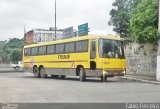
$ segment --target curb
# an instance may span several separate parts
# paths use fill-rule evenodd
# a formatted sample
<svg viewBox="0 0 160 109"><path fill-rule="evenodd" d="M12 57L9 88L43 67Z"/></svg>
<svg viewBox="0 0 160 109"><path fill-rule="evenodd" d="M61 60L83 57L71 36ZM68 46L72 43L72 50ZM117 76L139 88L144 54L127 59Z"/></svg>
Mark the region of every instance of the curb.
<svg viewBox="0 0 160 109"><path fill-rule="evenodd" d="M156 81L152 81L141 79L131 77L125 76L123 77L121 77L121 79L125 79L129 80L142 82L145 83L156 84L160 85L160 82Z"/></svg>
<svg viewBox="0 0 160 109"><path fill-rule="evenodd" d="M25 72L22 70L19 71L15 70L0 70L0 73L6 73L19 72Z"/></svg>

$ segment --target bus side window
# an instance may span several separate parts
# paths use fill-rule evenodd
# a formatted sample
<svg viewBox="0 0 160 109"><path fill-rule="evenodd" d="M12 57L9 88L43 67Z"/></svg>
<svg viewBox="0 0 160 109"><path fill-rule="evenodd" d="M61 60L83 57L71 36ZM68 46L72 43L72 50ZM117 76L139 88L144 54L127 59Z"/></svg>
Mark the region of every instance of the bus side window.
<svg viewBox="0 0 160 109"><path fill-rule="evenodd" d="M60 54L64 53L64 44L57 44L56 47L56 54Z"/></svg>
<svg viewBox="0 0 160 109"><path fill-rule="evenodd" d="M75 42L71 42L69 43L65 43L65 53L74 53L75 51Z"/></svg>
<svg viewBox="0 0 160 109"><path fill-rule="evenodd" d="M96 57L96 42L95 41L91 41L91 59L95 59Z"/></svg>
<svg viewBox="0 0 160 109"><path fill-rule="evenodd" d="M43 46L39 47L39 55L45 55L46 53L46 46Z"/></svg>
<svg viewBox="0 0 160 109"><path fill-rule="evenodd" d="M26 48L24 51L24 55L27 56L31 55L30 54L31 49L30 48Z"/></svg>
<svg viewBox="0 0 160 109"><path fill-rule="evenodd" d="M85 40L81 42L82 46L82 52L88 52L88 40Z"/></svg>
<svg viewBox="0 0 160 109"><path fill-rule="evenodd" d="M38 55L38 47L33 47L35 48L31 48L31 55L33 56Z"/></svg>
<svg viewBox="0 0 160 109"><path fill-rule="evenodd" d="M75 51L78 52L88 52L88 40L82 40L84 41L80 41L76 42L76 46Z"/></svg>
<svg viewBox="0 0 160 109"><path fill-rule="evenodd" d="M55 45L48 45L47 48L47 54L54 54L55 52Z"/></svg>

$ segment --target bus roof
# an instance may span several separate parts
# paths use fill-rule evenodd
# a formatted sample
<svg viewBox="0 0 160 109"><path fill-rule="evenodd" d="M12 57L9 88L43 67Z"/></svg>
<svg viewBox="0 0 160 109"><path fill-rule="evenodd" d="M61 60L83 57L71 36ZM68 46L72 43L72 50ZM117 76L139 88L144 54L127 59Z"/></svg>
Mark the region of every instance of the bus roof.
<svg viewBox="0 0 160 109"><path fill-rule="evenodd" d="M26 45L25 44L24 48L32 47L41 46L53 44L57 44L62 43L71 42L83 40L88 40L86 39L92 40L101 38L105 39L120 40L122 39L118 36L100 36L90 35L92 36L88 35L90 36L84 36L71 38L58 40L46 42L41 42L36 44Z"/></svg>

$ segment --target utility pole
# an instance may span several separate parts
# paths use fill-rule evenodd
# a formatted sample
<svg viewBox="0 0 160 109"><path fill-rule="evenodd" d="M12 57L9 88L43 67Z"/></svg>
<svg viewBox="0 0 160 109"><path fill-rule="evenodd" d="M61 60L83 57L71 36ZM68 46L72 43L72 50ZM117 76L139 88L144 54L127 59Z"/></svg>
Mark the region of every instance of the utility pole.
<svg viewBox="0 0 160 109"><path fill-rule="evenodd" d="M160 0L159 1L159 10L158 23L158 30L160 33Z"/></svg>
<svg viewBox="0 0 160 109"><path fill-rule="evenodd" d="M24 24L24 36L26 33L26 26Z"/></svg>
<svg viewBox="0 0 160 109"><path fill-rule="evenodd" d="M25 43L27 35L26 32L27 34L26 30L26 26L24 24L24 38L23 36L24 40Z"/></svg>
<svg viewBox="0 0 160 109"><path fill-rule="evenodd" d="M57 21L56 16L57 18L56 13L56 0L55 1L55 40L57 40L57 24L56 24L57 22L56 19Z"/></svg>

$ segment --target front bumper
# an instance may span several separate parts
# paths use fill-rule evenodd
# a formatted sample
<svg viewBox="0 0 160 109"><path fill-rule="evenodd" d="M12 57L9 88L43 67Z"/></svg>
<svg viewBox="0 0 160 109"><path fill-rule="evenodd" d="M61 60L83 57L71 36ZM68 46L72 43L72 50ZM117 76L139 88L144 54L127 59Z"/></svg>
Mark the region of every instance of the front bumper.
<svg viewBox="0 0 160 109"><path fill-rule="evenodd" d="M86 76L95 77L100 77L105 75L105 76L109 77L120 76L124 76L126 73L126 71L121 69L122 70L104 70L98 69L100 70L93 70L95 71L91 70L86 70Z"/></svg>

